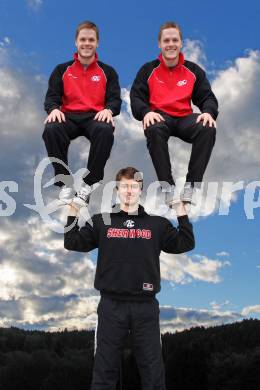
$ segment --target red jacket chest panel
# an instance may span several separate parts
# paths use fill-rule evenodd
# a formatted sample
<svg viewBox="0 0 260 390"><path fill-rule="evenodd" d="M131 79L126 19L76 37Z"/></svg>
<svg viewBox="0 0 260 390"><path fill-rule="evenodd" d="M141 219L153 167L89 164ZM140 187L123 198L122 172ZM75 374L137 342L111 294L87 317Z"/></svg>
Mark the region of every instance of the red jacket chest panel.
<svg viewBox="0 0 260 390"><path fill-rule="evenodd" d="M168 68L164 65L161 62L158 67L154 69L148 81L150 96L150 105L152 110L160 110L174 116L185 116L192 113L191 104L191 99L194 86L196 79L195 75L183 65L179 65L172 69Z"/></svg>
<svg viewBox="0 0 260 390"><path fill-rule="evenodd" d="M72 65L68 67L63 76L63 86L64 92L62 100L62 111L99 111L103 109L105 105L106 85L106 77L101 67L95 62L90 65L86 68L76 60Z"/></svg>

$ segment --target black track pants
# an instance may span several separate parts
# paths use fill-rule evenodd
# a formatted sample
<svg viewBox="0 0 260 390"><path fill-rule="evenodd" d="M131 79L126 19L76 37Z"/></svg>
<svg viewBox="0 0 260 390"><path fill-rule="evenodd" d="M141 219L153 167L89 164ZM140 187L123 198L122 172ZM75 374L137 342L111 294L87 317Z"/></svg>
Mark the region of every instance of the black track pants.
<svg viewBox="0 0 260 390"><path fill-rule="evenodd" d="M113 145L114 137L113 133L114 129L112 125L105 122L100 122L85 114L66 114L66 121L61 123L57 121L52 123L47 123L43 133L43 138L47 151L49 157L54 157L59 159L67 165L68 163L68 150L70 141L75 139L79 136L85 136L90 142L90 148L87 166L89 173L83 180L89 185L96 183L103 179L105 165L109 157ZM61 164L57 163L53 163L55 176L62 174L69 178L69 171ZM64 183L58 181L55 185L62 186Z"/></svg>
<svg viewBox="0 0 260 390"><path fill-rule="evenodd" d="M196 120L199 114L192 114L185 117L172 117L163 113L160 114L165 118L164 122L157 122L153 125L150 125L145 131L145 135L147 139L147 145L159 181L169 183L170 185L175 184L172 174L168 145L169 136L174 136L184 141L192 144L192 148L191 155L188 167L188 171L185 182L193 184L202 182L203 176L210 158L215 141L216 135L216 129L207 125L203 126L202 122L196 123Z"/></svg>
<svg viewBox="0 0 260 390"><path fill-rule="evenodd" d="M98 308L98 324L96 334L96 344L97 344L95 357L91 390L115 390L119 377L119 373L120 363L123 351L124 341L130 330L132 335L134 353L141 378L142 384L142 390L165 390L165 381L164 368L162 356L159 320L159 304L156 298L143 302L117 300L106 296L102 296Z"/></svg>

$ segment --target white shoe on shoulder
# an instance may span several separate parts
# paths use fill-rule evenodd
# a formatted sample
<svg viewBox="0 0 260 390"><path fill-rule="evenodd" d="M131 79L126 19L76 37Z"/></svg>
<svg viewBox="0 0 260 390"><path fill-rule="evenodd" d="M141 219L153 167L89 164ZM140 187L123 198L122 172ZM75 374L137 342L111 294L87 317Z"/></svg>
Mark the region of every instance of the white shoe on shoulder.
<svg viewBox="0 0 260 390"><path fill-rule="evenodd" d="M73 188L69 187L63 186L59 194L59 200L62 206L63 205L70 205L72 202L75 195L75 190Z"/></svg>
<svg viewBox="0 0 260 390"><path fill-rule="evenodd" d="M85 184L79 191L78 190L72 201L78 208L85 207L88 205L91 191L92 189L90 185Z"/></svg>

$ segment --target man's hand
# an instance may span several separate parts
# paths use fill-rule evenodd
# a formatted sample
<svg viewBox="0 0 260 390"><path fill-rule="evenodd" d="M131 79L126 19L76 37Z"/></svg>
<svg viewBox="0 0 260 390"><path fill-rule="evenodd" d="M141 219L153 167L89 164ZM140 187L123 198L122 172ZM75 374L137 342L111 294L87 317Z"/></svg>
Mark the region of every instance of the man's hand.
<svg viewBox="0 0 260 390"><path fill-rule="evenodd" d="M113 121L112 111L109 109L105 109L100 111L95 115L94 120L96 120L104 122L111 123L115 128L114 119Z"/></svg>
<svg viewBox="0 0 260 390"><path fill-rule="evenodd" d="M180 202L175 204L172 208L175 210L177 217L183 216L188 214L187 213L187 212L184 202L180 201Z"/></svg>
<svg viewBox="0 0 260 390"><path fill-rule="evenodd" d="M70 204L70 208L68 213L68 217L69 216L77 217L79 213L80 209L79 205L78 205L73 202L71 203Z"/></svg>
<svg viewBox="0 0 260 390"><path fill-rule="evenodd" d="M51 112L47 117L44 122L44 124L55 122L57 119L59 123L65 122L65 116L63 112L58 109L55 109L51 111Z"/></svg>
<svg viewBox="0 0 260 390"><path fill-rule="evenodd" d="M158 113L151 111L152 112L148 112L144 117L143 122L143 126L144 130L150 126L152 123L152 125L156 122L161 122L166 120Z"/></svg>
<svg viewBox="0 0 260 390"><path fill-rule="evenodd" d="M200 115L197 118L196 123L200 123L198 122L203 121L203 126L205 126L208 122L209 126L210 127L214 126L213 127L217 128L216 122L209 113L204 113Z"/></svg>

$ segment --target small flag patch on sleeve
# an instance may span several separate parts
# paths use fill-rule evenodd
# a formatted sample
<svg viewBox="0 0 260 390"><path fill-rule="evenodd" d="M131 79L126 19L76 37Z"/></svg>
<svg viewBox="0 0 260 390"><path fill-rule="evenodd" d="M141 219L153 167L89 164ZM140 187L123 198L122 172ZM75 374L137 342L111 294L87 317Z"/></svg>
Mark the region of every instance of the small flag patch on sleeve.
<svg viewBox="0 0 260 390"><path fill-rule="evenodd" d="M149 291L153 291L153 284L149 283L143 283L143 290Z"/></svg>

